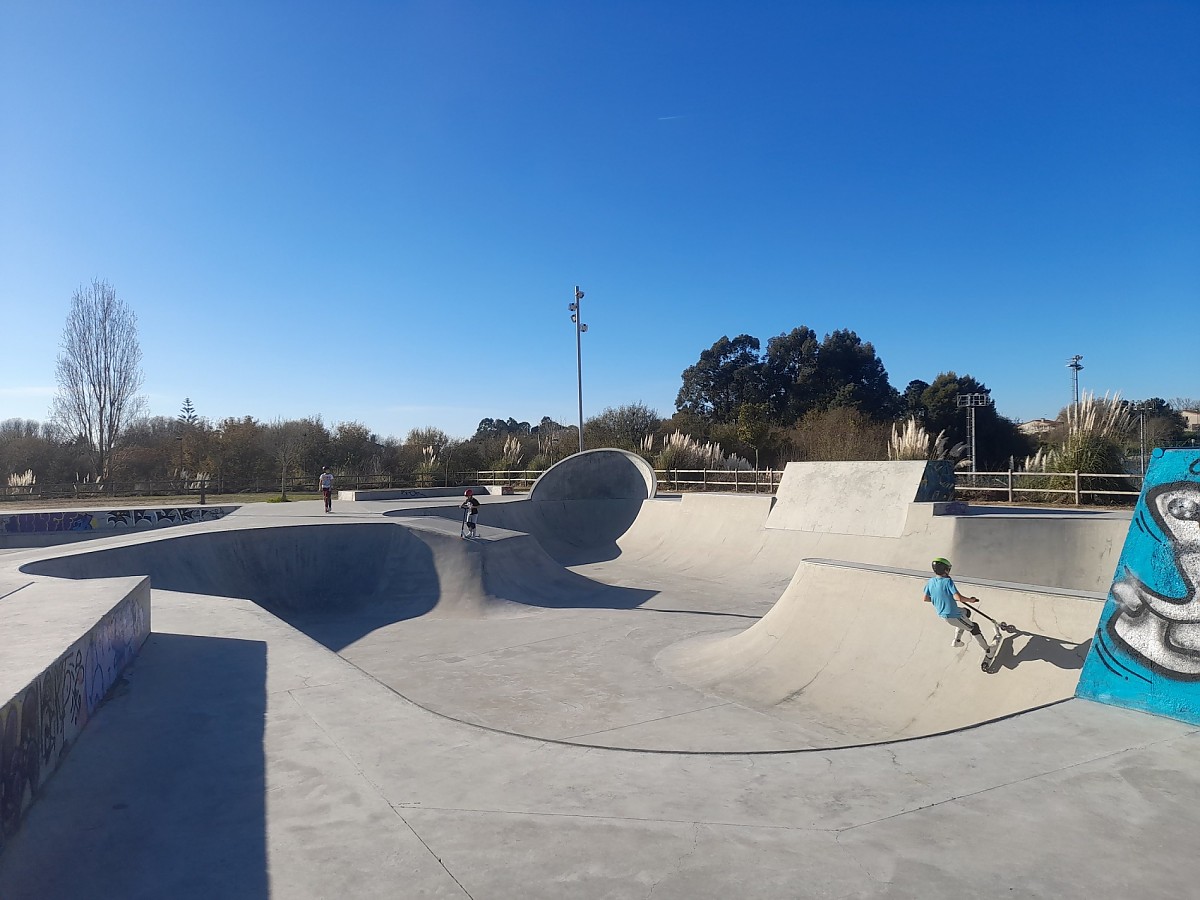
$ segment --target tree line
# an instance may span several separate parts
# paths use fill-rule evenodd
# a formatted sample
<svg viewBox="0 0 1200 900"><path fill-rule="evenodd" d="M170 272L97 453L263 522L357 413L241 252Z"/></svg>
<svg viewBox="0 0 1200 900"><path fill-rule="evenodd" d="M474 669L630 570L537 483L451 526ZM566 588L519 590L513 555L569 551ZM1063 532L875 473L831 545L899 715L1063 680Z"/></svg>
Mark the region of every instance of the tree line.
<svg viewBox="0 0 1200 900"><path fill-rule="evenodd" d="M177 417L149 416L138 392L143 380L135 316L107 282L95 281L74 293L56 368L58 389L48 422L13 418L0 423L0 475L8 474L8 486L72 482L174 482L225 489L263 488L329 466L339 473L420 478L488 470L543 470L579 448L578 429L544 416L535 424L510 417L483 418L470 438L458 441L437 427L414 428L403 438L383 438L359 421L325 424L320 416L263 422L250 416L214 420L201 415L186 397ZM682 373L674 412L667 418L640 402L608 408L584 421L584 448L617 447L640 453L660 468L779 467L791 460L887 459L895 426L912 420L959 458L967 442L967 417L956 399L964 393L990 398L990 388L973 376L947 371L896 390L872 344L848 329L819 336L805 325L762 342L752 335L722 336ZM1026 436L990 403L975 410L977 469L995 469L1018 463L1061 435ZM1139 428L1153 445L1164 446L1184 440L1183 399L1170 404L1157 398L1136 405Z"/></svg>

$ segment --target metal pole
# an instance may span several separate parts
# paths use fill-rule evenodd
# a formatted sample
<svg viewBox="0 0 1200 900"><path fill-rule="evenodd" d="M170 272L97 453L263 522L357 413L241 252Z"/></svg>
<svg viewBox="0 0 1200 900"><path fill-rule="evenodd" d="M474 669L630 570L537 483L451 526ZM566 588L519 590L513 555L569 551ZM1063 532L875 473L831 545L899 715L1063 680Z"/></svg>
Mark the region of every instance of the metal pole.
<svg viewBox="0 0 1200 900"><path fill-rule="evenodd" d="M588 326L583 324L583 314L580 307L583 299L583 293L577 283L575 289L575 300L567 307L571 312L571 322L575 322L575 372L576 382L580 391L580 452L583 453L583 343L580 339L584 331L588 331Z"/></svg>
<svg viewBox="0 0 1200 900"><path fill-rule="evenodd" d="M1081 363L1082 355L1075 355L1068 362L1067 367L1073 369L1073 397L1075 405L1079 403L1079 372L1083 367Z"/></svg>
<svg viewBox="0 0 1200 900"><path fill-rule="evenodd" d="M971 452L971 471L973 475L977 471L976 450L976 420L975 416L976 408L972 406L968 408L969 420L970 440Z"/></svg>
<svg viewBox="0 0 1200 900"><path fill-rule="evenodd" d="M1145 432L1144 426L1145 422L1145 411L1144 406L1139 409L1139 425L1140 463L1141 475L1144 477L1146 473L1146 455Z"/></svg>
<svg viewBox="0 0 1200 900"><path fill-rule="evenodd" d="M579 429L578 438L579 452L583 452L584 447L583 438L583 420L582 381L581 348L581 301L583 293L576 284L574 293L575 299L575 318L577 342L577 377L578 399L578 421Z"/></svg>

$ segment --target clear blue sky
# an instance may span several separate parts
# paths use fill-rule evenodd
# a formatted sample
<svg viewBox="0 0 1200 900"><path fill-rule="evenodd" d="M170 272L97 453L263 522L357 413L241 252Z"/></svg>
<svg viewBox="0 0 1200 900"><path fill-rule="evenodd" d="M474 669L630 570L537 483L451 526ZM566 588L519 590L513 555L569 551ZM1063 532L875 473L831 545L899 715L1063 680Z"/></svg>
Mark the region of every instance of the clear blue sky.
<svg viewBox="0 0 1200 900"><path fill-rule="evenodd" d="M73 290L94 278L108 279L137 314L151 412L174 416L187 396L201 415L357 419L384 436L431 424L466 437L483 416L576 421L575 339L567 308L575 283L584 288L584 414L637 400L670 415L683 369L724 333L768 337L806 324L820 333L847 327L874 344L896 388L952 368L987 383L1001 413L1021 420L1054 413L1070 399L1069 356L1083 353L1082 388L1132 397L1200 395L1200 3L1190 2L600 2L75 2L8 0L0 6L0 307L6 327L0 359L0 417L47 418L59 339Z"/></svg>

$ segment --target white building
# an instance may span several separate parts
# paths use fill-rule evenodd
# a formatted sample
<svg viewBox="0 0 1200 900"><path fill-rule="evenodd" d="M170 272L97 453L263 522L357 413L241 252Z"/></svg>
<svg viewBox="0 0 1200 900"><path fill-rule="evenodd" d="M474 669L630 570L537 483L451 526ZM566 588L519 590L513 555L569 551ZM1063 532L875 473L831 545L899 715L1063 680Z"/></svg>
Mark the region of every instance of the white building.
<svg viewBox="0 0 1200 900"><path fill-rule="evenodd" d="M1038 418L1021 424L1017 426L1018 430L1022 433L1031 436L1039 437L1048 433L1053 430L1057 423L1053 420L1042 418Z"/></svg>

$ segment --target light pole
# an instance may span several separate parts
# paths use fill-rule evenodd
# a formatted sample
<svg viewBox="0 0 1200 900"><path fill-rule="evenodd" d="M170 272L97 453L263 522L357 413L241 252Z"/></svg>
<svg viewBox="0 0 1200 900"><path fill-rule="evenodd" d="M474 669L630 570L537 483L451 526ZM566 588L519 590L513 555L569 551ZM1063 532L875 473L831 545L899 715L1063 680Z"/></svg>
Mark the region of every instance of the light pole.
<svg viewBox="0 0 1200 900"><path fill-rule="evenodd" d="M578 397L578 426L579 452L583 452L583 414L582 391L581 340L581 334L588 330L588 326L581 321L581 301L585 293L576 285L574 291L574 301L569 305L569 309L572 313L571 320L576 326L577 348L577 375Z"/></svg>
<svg viewBox="0 0 1200 900"><path fill-rule="evenodd" d="M1144 478L1146 471L1146 454L1145 429L1146 403L1142 402L1134 405L1134 409L1138 412L1139 418L1139 440L1140 462L1140 473Z"/></svg>
<svg viewBox="0 0 1200 900"><path fill-rule="evenodd" d="M1079 372L1083 367L1081 363L1082 355L1075 355L1067 362L1067 367L1073 370L1073 396L1075 405L1079 403Z"/></svg>
<svg viewBox="0 0 1200 900"><path fill-rule="evenodd" d="M977 473L976 452L976 426L975 413L977 408L989 406L992 402L988 394L983 392L956 394L956 403L959 408L966 408L968 413L968 438L971 455L971 474Z"/></svg>

